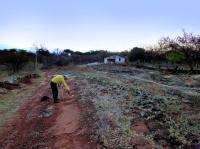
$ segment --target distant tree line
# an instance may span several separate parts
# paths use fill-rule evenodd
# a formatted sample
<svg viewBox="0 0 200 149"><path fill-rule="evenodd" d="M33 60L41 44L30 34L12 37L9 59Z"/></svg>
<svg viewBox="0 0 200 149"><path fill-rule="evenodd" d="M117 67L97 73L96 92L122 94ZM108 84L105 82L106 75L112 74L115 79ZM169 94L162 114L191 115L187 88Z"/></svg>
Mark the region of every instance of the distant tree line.
<svg viewBox="0 0 200 149"><path fill-rule="evenodd" d="M51 52L46 48L41 46L41 47L36 49L36 53L25 51L27 50L17 49L6 49L0 50L0 64L5 65L8 70L10 70L11 73L15 73L22 69L26 64L31 62L34 66L36 63L36 59L39 64L42 64L42 68L48 68L54 66L62 66L70 64L84 64L94 62L103 62L103 59L108 56L115 54L104 50L99 50L87 52L83 52L75 51L75 52L69 49L66 49L61 52L59 50L52 52Z"/></svg>
<svg viewBox="0 0 200 149"><path fill-rule="evenodd" d="M33 61L33 54L20 49L19 50L15 49L11 49L7 50L6 49L4 50L0 50L0 64L1 64L5 65L10 72L13 73L17 72L25 66L25 64L29 62L29 61Z"/></svg>
<svg viewBox="0 0 200 149"><path fill-rule="evenodd" d="M114 52L109 52L105 50L97 50L86 52L75 51L68 49L61 51L60 52L58 48L56 51L51 52L46 48L44 46L36 47L36 53L31 52L21 49L4 49L0 50L0 64L4 65L13 73L17 72L21 69L28 63L37 64L36 61L41 64L42 64L42 68L48 68L52 66L62 66L70 64L83 64L95 62L103 62L104 58L113 55L120 55L126 57L128 62L147 63L153 63L151 64L157 63L159 64L164 63L168 63L174 65L174 70L178 70L179 64L184 64L189 66L190 70L193 71L195 66L198 66L200 62L200 36L198 35L189 34L184 31L182 36L178 36L177 38L172 39L168 37L164 37L159 40L158 46L151 48L147 49L136 47L132 48L130 51Z"/></svg>
<svg viewBox="0 0 200 149"><path fill-rule="evenodd" d="M157 62L159 63L163 62L167 63L174 64L175 68L173 69L177 70L179 64L184 64L189 66L191 72L192 71L194 70L194 67L198 67L200 63L200 36L198 35L196 36L190 33L191 34L189 34L184 31L182 36L178 36L177 38L172 39L168 37L164 37L159 40L158 45L159 46L146 50L143 48L134 47L128 54L130 63L131 62L135 62L139 61L140 63L145 62L153 63Z"/></svg>

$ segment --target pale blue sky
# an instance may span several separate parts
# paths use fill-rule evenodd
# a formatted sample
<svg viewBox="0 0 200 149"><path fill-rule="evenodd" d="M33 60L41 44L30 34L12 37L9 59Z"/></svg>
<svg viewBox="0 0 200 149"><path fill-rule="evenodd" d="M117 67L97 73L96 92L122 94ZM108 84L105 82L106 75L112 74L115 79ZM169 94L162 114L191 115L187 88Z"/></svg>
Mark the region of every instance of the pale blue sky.
<svg viewBox="0 0 200 149"><path fill-rule="evenodd" d="M35 44L42 44L48 48L68 48L74 50L86 51L102 49L116 51L128 50L135 46L142 46L140 47L156 44L159 39L164 36L174 37L182 34L183 27L187 32L191 32L196 34L200 34L200 1L198 0L0 0L0 45L5 46L13 46L17 48L26 48L31 47Z"/></svg>

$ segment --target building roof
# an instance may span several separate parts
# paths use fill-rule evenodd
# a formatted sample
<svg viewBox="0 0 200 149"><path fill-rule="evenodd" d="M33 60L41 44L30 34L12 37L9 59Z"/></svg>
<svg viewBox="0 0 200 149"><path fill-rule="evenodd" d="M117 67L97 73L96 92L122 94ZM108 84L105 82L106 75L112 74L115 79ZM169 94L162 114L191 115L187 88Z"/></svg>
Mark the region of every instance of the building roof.
<svg viewBox="0 0 200 149"><path fill-rule="evenodd" d="M126 58L118 55L112 55L114 56L106 57L106 59L111 59L122 58Z"/></svg>

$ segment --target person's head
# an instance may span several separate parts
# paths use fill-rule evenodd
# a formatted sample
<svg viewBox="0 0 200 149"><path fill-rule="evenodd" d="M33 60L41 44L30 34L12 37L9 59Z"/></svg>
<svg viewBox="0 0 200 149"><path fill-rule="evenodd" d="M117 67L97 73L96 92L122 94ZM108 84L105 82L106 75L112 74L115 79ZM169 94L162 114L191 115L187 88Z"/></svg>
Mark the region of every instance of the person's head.
<svg viewBox="0 0 200 149"><path fill-rule="evenodd" d="M65 80L68 80L68 76L67 75L63 75Z"/></svg>

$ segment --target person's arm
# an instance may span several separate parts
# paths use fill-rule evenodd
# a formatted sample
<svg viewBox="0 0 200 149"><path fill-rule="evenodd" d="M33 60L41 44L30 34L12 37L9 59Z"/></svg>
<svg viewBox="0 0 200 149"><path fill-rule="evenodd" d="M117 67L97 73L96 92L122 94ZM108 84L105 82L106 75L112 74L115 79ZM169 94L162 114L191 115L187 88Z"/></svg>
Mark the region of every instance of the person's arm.
<svg viewBox="0 0 200 149"><path fill-rule="evenodd" d="M63 77L62 83L64 84L65 88L68 92L69 93L70 93L70 89L66 82L65 81Z"/></svg>

